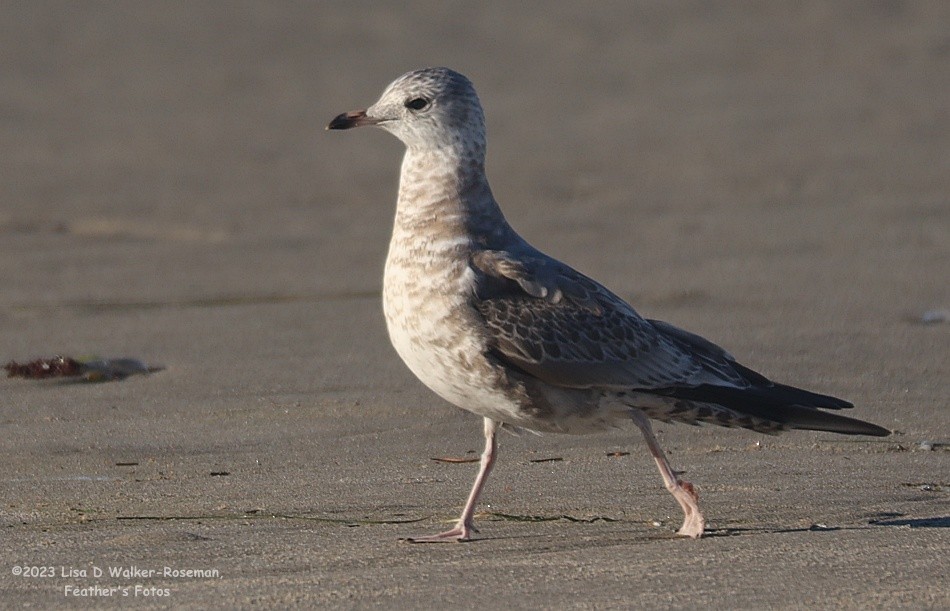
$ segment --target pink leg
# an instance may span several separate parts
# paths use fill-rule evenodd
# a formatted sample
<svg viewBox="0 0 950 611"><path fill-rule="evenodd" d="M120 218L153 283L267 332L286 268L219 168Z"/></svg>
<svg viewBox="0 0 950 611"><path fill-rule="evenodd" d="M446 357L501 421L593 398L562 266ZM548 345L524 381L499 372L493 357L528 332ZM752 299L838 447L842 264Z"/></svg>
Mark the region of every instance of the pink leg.
<svg viewBox="0 0 950 611"><path fill-rule="evenodd" d="M685 516L682 527L677 531L678 535L694 538L700 538L704 531L705 521L699 509L698 502L698 496L691 483L679 480L670 465L654 434L649 419L641 412L635 410L632 414L632 418L641 431L655 460L666 487L681 506Z"/></svg>
<svg viewBox="0 0 950 611"><path fill-rule="evenodd" d="M478 532L473 523L473 518L477 501L495 462L497 451L496 433L499 423L488 418L484 418L484 432L486 443L480 462L480 468L459 520L453 529L434 535L410 538L406 541L416 543L458 541L466 541L470 539L473 532Z"/></svg>

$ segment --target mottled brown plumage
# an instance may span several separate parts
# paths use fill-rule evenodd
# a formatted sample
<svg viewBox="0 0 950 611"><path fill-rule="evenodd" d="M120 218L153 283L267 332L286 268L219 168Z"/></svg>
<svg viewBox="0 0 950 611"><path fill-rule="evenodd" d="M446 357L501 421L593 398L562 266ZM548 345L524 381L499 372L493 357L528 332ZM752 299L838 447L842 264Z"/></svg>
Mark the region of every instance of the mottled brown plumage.
<svg viewBox="0 0 950 611"><path fill-rule="evenodd" d="M848 434L887 435L882 427L819 410L850 408L846 401L775 383L741 364L714 343L664 322L644 319L631 306L597 282L532 247L509 226L493 196L484 171L485 143L484 115L474 88L464 76L445 68L429 68L405 74L392 83L369 109L341 114L328 125L329 130L377 124L406 143L393 233L384 274L383 301L389 335L398 353L420 380L448 401L484 417L486 443L478 476L455 528L417 541L466 540L473 532L474 507L496 458L496 431L501 425L545 432L588 433L631 419L641 430L666 485L685 512L679 535L701 537L705 525L692 484L678 480L657 442L648 419L740 427L771 434L790 428L822 430Z"/></svg>

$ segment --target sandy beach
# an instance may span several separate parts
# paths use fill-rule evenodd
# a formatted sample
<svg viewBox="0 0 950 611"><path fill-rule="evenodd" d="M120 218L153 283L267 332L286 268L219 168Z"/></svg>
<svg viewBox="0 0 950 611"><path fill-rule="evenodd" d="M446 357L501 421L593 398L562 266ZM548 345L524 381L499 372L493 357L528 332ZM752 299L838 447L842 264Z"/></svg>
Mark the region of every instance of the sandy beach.
<svg viewBox="0 0 950 611"><path fill-rule="evenodd" d="M950 608L950 112L950 5L944 2L600 3L590 8L560 0L540 6L416 2L381 7L374 3L2 3L0 14L0 362L53 357L135 357L164 370L113 382L0 379L0 450L4 459L0 513L0 607L286 608ZM894 430L883 440L803 431L771 436L719 428L656 424L662 445L699 490L709 534L698 542L672 536L682 515L664 488L636 427L590 436L502 436L499 462L482 499L478 540L466 544L409 545L399 538L434 532L458 515L477 465L432 459L476 457L482 443L480 419L440 400L412 377L388 343L380 302L382 268L392 223L402 146L382 131L324 132L333 115L371 104L394 76L425 65L448 65L472 78L488 117L488 178L510 221L531 243L607 285L645 315L700 333L775 380L846 398L857 406L848 414Z"/></svg>

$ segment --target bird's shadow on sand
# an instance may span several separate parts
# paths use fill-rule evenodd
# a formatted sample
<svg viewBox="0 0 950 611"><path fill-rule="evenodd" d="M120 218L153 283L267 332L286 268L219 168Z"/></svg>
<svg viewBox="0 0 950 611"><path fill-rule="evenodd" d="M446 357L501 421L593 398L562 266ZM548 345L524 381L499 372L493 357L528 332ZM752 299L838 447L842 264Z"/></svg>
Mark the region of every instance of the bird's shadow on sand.
<svg viewBox="0 0 950 611"><path fill-rule="evenodd" d="M818 524L807 527L783 528L749 528L737 527L709 528L704 533L703 537L726 537L753 534L766 534L812 532L832 532L848 530L862 530L871 527L881 526L890 527L931 528L950 528L950 516L919 518L905 518L898 514L882 519L874 519L869 521L867 526L827 526Z"/></svg>
<svg viewBox="0 0 950 611"><path fill-rule="evenodd" d="M919 518L913 519L909 518L880 520L873 520L869 523L873 526L891 526L917 528L950 528L950 516L945 516L941 517Z"/></svg>
<svg viewBox="0 0 950 611"><path fill-rule="evenodd" d="M834 532L864 530L877 526L915 528L950 528L950 515L941 517L882 519L871 520L865 525L837 526L829 526L818 524L807 527L781 528L757 527L737 527L707 528L703 535L703 539L712 538L775 534L786 534L810 532ZM490 544L491 542L512 541L522 539L534 539L535 535L523 534L510 534L506 535L482 535L472 539L456 542L468 545ZM686 540L672 532L638 537L625 543L651 544L665 541ZM412 538L400 538L398 542L413 545L427 546L436 542L412 540ZM611 539L610 545L618 544L616 539ZM584 545L589 548L592 543L588 540Z"/></svg>
<svg viewBox="0 0 950 611"><path fill-rule="evenodd" d="M832 526L817 524L806 527L775 528L771 527L736 527L706 528L702 538L713 538L771 534L786 534L810 532L835 532L859 530L866 530L872 527L882 526L889 527L920 528L950 528L950 515L941 517L917 518L890 517L886 519L878 519L870 520L866 525ZM492 536L488 535L458 542L468 544L488 543L492 541L513 540L533 537L529 535L510 535ZM639 543L645 543L683 539L671 531L667 533L649 535L645 537L638 537ZM401 538L400 542L425 545L433 542L421 541L414 541L410 538Z"/></svg>

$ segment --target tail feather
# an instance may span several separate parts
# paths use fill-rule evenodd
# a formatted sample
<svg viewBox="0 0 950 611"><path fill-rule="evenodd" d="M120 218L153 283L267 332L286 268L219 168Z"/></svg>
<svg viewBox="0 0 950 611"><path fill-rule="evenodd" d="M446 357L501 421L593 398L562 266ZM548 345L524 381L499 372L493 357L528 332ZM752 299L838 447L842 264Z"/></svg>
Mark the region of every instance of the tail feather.
<svg viewBox="0 0 950 611"><path fill-rule="evenodd" d="M887 436L891 432L882 427L860 420L822 411L818 408L838 410L849 408L853 405L841 399L779 384L767 386L755 386L744 388L710 385L653 389L653 393L687 401L719 405L736 413L780 424L785 428L824 431L856 435Z"/></svg>

